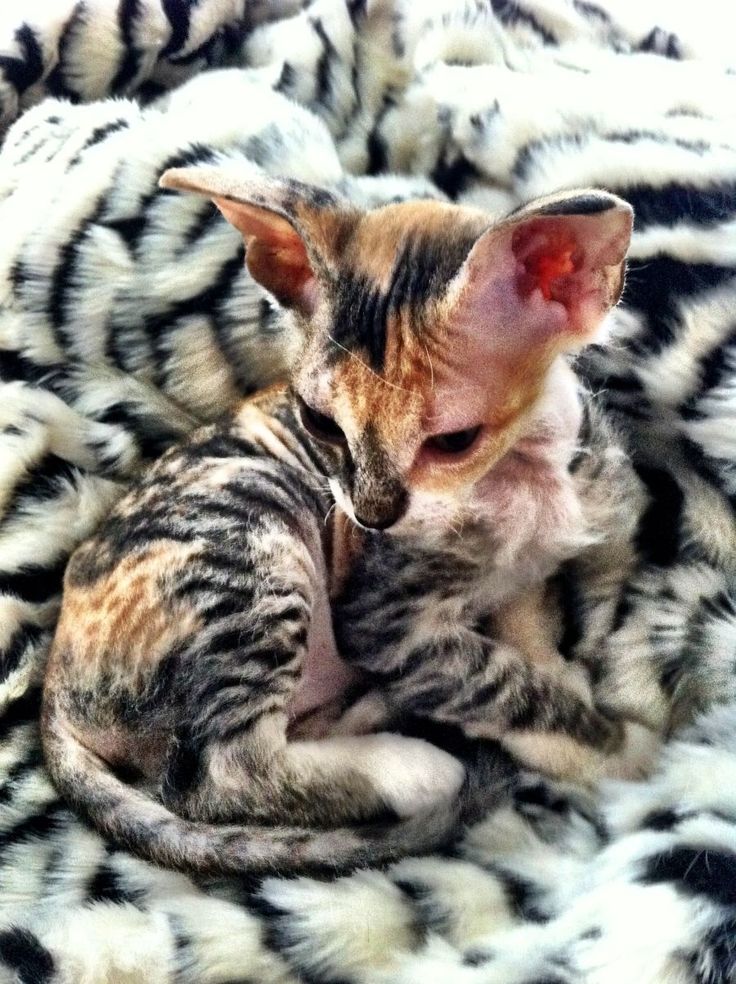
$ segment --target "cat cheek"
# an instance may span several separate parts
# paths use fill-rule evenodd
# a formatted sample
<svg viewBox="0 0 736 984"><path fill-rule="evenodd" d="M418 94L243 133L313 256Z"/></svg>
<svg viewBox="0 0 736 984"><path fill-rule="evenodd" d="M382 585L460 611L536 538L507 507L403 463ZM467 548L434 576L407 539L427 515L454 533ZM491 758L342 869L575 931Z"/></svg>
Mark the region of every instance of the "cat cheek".
<svg viewBox="0 0 736 984"><path fill-rule="evenodd" d="M412 493L405 516L399 525L408 528L416 526L438 532L442 532L455 520L458 509L458 503L455 498L449 499L436 494L419 489L414 489Z"/></svg>

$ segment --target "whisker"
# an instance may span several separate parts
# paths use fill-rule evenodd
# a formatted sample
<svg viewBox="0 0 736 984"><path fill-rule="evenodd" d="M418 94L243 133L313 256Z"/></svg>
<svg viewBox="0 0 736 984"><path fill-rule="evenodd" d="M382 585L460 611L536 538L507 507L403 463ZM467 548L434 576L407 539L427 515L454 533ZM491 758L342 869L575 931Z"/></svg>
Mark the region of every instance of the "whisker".
<svg viewBox="0 0 736 984"><path fill-rule="evenodd" d="M377 373L366 363L356 355L336 340L329 334L328 339L351 358L358 362L364 368L379 381L385 385L403 392L413 395L413 391L399 385L391 382L385 379Z"/></svg>
<svg viewBox="0 0 736 984"><path fill-rule="evenodd" d="M430 371L430 389L434 392L435 387L434 370L432 361L428 347L424 342L423 346L425 350Z"/></svg>

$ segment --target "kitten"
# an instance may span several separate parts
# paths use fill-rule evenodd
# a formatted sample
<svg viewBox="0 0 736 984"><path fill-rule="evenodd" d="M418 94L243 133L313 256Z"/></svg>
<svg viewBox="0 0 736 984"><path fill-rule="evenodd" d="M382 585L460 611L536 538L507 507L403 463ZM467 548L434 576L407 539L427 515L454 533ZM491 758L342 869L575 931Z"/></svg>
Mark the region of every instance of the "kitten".
<svg viewBox="0 0 736 984"><path fill-rule="evenodd" d="M571 469L583 420L582 396L563 354L585 345L620 294L632 220L629 206L604 192L571 192L533 203L497 223L473 209L418 201L363 212L328 192L292 181L247 179L224 166L168 171L163 186L207 193L246 239L249 272L284 306L302 341L289 386L274 387L167 453L115 508L96 535L76 551L67 569L61 615L45 675L43 735L49 770L62 792L106 834L160 864L205 871L293 870L380 861L433 847L454 830L464 769L453 756L419 739L372 731L409 713L462 727L468 735L499 739L523 761L561 775L637 774L648 762L652 745L638 728L611 720L595 707L585 674L562 663L547 613L546 581L564 561L616 531L606 481L635 494L635 483L626 466ZM366 681L374 689L342 715Z"/></svg>

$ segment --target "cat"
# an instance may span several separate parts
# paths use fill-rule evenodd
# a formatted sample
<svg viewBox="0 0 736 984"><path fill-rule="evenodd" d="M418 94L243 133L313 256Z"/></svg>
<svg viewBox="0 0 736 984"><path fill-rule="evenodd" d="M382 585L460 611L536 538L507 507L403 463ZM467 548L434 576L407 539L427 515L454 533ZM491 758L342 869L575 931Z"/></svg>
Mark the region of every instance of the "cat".
<svg viewBox="0 0 736 984"><path fill-rule="evenodd" d="M632 208L610 193L583 189L537 200L499 221L470 208L423 200L364 210L325 190L291 180L259 179L224 165L175 169L162 176L162 187L206 193L246 240L249 273L276 298L302 339L289 379L240 404L220 423L206 427L164 455L116 506L98 532L75 552L66 572L61 614L45 673L42 733L48 768L60 791L106 835L159 864L191 870L224 872L287 871L377 863L438 845L458 829L466 772L459 759L427 741L381 730L409 714L456 726L471 737L499 741L523 764L594 781L604 775L640 775L651 765L658 737L635 722L618 722L596 707L587 674L561 659L549 580L564 561L627 534L627 507L639 494L636 477L568 365L567 356L591 340L622 290Z"/></svg>

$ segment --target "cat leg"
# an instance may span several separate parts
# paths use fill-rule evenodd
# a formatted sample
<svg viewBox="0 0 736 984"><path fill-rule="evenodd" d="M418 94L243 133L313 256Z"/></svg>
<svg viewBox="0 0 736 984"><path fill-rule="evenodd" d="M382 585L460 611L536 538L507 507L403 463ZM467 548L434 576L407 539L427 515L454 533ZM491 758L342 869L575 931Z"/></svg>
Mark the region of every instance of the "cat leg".
<svg viewBox="0 0 736 984"><path fill-rule="evenodd" d="M647 774L655 765L661 737L636 722L612 720L593 705L589 689L582 686L578 668L566 679L567 664L560 658L533 662L509 644L499 642L468 629L452 632L406 654L402 672L394 674L385 687L369 693L349 709L337 728L346 730L380 718L382 726L406 712L461 726L468 736L500 741L522 764L557 777L593 782L603 777L637 778Z"/></svg>
<svg viewBox="0 0 736 984"><path fill-rule="evenodd" d="M501 744L520 762L529 768L541 771L554 778L591 783L604 779L638 780L646 778L655 768L662 745L662 737L644 725L630 721L616 721L610 733L612 737L600 747L580 741L574 736L560 732L547 734L533 731L511 731L500 737ZM469 737L484 737L482 728L466 728Z"/></svg>

